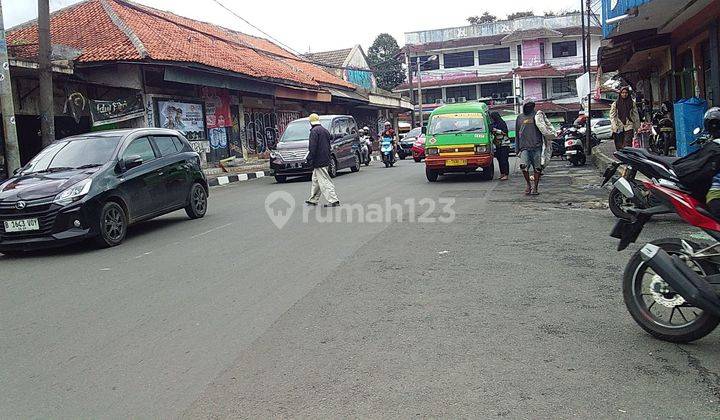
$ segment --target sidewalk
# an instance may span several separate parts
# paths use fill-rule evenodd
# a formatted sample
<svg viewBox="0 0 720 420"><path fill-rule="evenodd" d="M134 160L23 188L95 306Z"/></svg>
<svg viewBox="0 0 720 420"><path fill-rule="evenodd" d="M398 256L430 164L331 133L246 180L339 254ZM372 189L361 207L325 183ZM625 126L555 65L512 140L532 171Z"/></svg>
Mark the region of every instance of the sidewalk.
<svg viewBox="0 0 720 420"><path fill-rule="evenodd" d="M265 177L270 175L269 160L257 159L250 161L240 163L238 166L222 168L207 168L203 169L208 181L209 187L216 187L226 185L230 183L241 182Z"/></svg>
<svg viewBox="0 0 720 420"><path fill-rule="evenodd" d="M613 140L607 140L592 149L592 161L597 168L603 173L608 167L616 161L613 156L613 154L615 151L615 146Z"/></svg>

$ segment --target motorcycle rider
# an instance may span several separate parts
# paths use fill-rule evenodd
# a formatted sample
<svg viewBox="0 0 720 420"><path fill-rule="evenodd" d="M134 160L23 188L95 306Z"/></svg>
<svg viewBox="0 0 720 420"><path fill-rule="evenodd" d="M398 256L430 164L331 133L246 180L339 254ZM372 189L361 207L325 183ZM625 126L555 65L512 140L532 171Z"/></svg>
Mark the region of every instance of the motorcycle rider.
<svg viewBox="0 0 720 420"><path fill-rule="evenodd" d="M706 196L706 203L709 210L716 218L720 218L720 171L718 171L713 178L711 186ZM720 142L720 108L716 107L707 111L704 117L704 127L715 143Z"/></svg>
<svg viewBox="0 0 720 420"><path fill-rule="evenodd" d="M396 133L392 126L391 121L385 121L383 130L380 136L382 140L382 138L388 137L392 139L391 141L393 146L393 151L392 156L393 162L395 159L395 154L397 151L396 137Z"/></svg>

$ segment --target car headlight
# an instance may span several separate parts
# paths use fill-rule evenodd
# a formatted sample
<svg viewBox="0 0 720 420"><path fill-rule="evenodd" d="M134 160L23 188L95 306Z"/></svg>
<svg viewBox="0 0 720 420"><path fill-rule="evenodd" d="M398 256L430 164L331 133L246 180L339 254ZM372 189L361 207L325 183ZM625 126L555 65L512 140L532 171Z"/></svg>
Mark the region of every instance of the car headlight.
<svg viewBox="0 0 720 420"><path fill-rule="evenodd" d="M475 154L483 154L488 152L488 146L486 145L475 145L474 150Z"/></svg>
<svg viewBox="0 0 720 420"><path fill-rule="evenodd" d="M271 149L270 154L270 158L273 159L279 158L280 156L276 151L272 151Z"/></svg>
<svg viewBox="0 0 720 420"><path fill-rule="evenodd" d="M428 148L426 151L427 155L432 156L439 155L439 149L437 148Z"/></svg>
<svg viewBox="0 0 720 420"><path fill-rule="evenodd" d="M92 183L92 179L87 179L77 183L58 194L54 199L54 203L60 205L64 206L72 203L79 200L89 193Z"/></svg>

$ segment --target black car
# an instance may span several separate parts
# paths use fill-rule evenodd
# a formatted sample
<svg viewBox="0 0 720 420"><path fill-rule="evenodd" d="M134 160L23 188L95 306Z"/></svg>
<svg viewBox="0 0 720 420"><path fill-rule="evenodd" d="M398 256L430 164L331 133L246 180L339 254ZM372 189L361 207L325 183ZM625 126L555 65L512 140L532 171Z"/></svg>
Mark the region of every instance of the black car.
<svg viewBox="0 0 720 420"><path fill-rule="evenodd" d="M307 164L308 146L311 127L308 117L292 121L286 128L275 150L271 151L270 169L277 182L281 183L286 182L288 177L312 175L313 168ZM328 171L331 177L335 177L340 169L350 168L352 172L359 172L361 163L359 133L356 122L352 116L346 115L329 115L320 117L320 124L330 132L332 139L331 151L332 159Z"/></svg>
<svg viewBox="0 0 720 420"><path fill-rule="evenodd" d="M207 209L208 185L200 164L200 157L181 134L171 129L139 129L106 131L69 137L55 142L43 150L11 178L0 184L0 253L10 254L28 250L57 246L92 238L103 248L120 244L125 237L129 225L184 208L191 219L204 217Z"/></svg>

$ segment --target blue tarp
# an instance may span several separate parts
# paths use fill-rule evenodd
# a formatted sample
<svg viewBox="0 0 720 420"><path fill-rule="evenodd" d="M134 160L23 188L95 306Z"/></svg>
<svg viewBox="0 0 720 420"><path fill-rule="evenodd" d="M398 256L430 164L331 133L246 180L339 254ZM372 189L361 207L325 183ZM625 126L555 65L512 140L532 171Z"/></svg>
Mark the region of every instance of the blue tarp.
<svg viewBox="0 0 720 420"><path fill-rule="evenodd" d="M602 0L602 10L603 34L605 38L609 38L616 26L611 24L609 25L605 22L609 19L623 15L630 9L649 3L654 0Z"/></svg>
<svg viewBox="0 0 720 420"><path fill-rule="evenodd" d="M678 101L674 104L675 127L677 150L677 156L683 157L698 149L690 144L695 140L694 129L703 127L703 118L708 106L707 101L699 98L692 98Z"/></svg>

